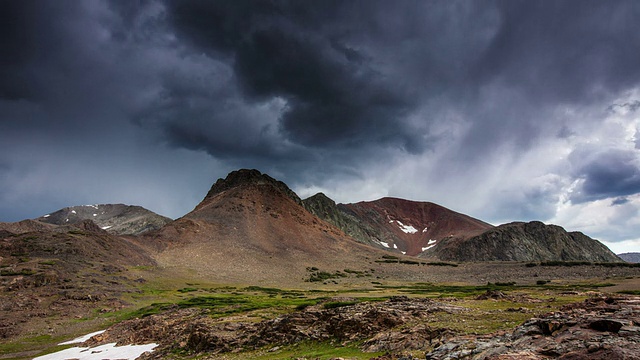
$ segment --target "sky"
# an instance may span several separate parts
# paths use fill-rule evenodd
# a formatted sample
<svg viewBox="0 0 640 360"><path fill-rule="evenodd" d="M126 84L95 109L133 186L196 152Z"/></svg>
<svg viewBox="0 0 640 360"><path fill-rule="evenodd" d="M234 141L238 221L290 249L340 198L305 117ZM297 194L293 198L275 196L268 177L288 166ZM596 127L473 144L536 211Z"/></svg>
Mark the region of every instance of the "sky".
<svg viewBox="0 0 640 360"><path fill-rule="evenodd" d="M255 168L285 182L304 199L320 191L340 203L367 201L389 196L436 203L497 225L505 222L539 220L600 239L616 253L640 251L640 26L640 1L523 1L517 0L361 1L190 1L0 0L0 222L37 217L67 206L102 203L136 204L176 219L193 209L217 179L238 168Z"/></svg>

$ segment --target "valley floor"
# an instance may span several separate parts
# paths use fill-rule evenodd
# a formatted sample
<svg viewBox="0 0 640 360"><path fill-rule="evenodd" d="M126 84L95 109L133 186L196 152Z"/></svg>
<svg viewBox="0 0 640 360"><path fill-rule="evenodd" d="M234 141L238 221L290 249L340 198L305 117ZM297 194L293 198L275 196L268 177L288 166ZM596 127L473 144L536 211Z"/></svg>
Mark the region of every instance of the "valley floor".
<svg viewBox="0 0 640 360"><path fill-rule="evenodd" d="M410 354L423 357L427 353L466 336L479 337L498 332L505 333L533 318L543 318L551 313L569 314L568 304L595 302L601 304L608 298L626 306L629 321L622 323L629 338L640 324L634 322L640 308L633 298L615 293L640 294L640 268L573 264L532 264L518 263L418 264L374 262L369 269L309 269L303 278L289 284L218 283L196 273L149 267L129 268L116 288L119 292L96 298L67 296L62 302L45 296L56 292L46 286L18 288L1 292L0 323L4 329L31 329L26 332L11 334L0 341L0 359L28 359L67 347L56 344L90 332L107 328L106 332L89 341L86 345L159 343L159 348L144 358L218 358L239 359L249 357L267 359L308 358L385 359L386 354ZM105 278L101 291L108 291L109 279ZM615 332L608 331L602 339L609 341ZM75 288L74 293L81 294L84 289ZM580 311L571 312L574 320Z"/></svg>

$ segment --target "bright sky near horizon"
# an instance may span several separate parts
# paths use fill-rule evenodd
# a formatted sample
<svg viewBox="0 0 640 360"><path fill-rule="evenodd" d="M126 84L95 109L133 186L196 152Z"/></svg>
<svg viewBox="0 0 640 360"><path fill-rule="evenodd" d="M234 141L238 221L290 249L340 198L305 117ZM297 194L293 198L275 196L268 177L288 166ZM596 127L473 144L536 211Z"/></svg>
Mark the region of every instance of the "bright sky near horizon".
<svg viewBox="0 0 640 360"><path fill-rule="evenodd" d="M286 183L303 198L321 191L338 202L352 202L390 196L436 203L494 224L524 220L539 220L583 232L606 243L615 253L640 251L640 26L640 1L569 0L565 1L486 0L474 1L263 1L119 0L55 1L15 0L0 3L0 222L37 217L66 206L90 203L122 203L139 205L173 218L186 214L201 200L215 180L238 168L256 168Z"/></svg>

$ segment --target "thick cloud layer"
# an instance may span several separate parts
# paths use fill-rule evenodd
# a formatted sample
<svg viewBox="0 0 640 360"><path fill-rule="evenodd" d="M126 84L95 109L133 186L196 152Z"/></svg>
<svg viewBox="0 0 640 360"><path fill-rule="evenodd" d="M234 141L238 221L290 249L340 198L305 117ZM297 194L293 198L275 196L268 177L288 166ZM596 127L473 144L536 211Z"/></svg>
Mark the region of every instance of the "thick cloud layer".
<svg viewBox="0 0 640 360"><path fill-rule="evenodd" d="M633 1L573 1L551 2L511 1L210 1L180 0L45 2L28 0L0 2L0 220L13 221L83 202L134 202L176 218L191 209L215 179L238 167L255 167L287 182L303 196L321 190L340 201L368 200L387 195L435 202L492 222L539 219L589 233L623 249L640 250L640 135L640 24L640 3Z"/></svg>

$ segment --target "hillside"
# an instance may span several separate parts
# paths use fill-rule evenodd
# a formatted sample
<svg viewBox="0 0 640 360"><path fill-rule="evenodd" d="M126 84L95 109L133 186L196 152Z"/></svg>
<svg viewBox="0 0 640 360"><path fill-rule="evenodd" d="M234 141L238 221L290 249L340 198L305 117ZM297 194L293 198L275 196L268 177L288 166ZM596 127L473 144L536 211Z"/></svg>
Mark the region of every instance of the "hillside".
<svg viewBox="0 0 640 360"><path fill-rule="evenodd" d="M331 199L321 192L315 195L303 200L303 205L307 210L321 219L335 226L359 242L388 251L389 247L382 244L380 231L364 222L344 208L342 204L338 205Z"/></svg>
<svg viewBox="0 0 640 360"><path fill-rule="evenodd" d="M626 253L618 254L617 256L621 258L623 260L627 262L634 263L640 263L640 253L636 252L629 252L631 253Z"/></svg>
<svg viewBox="0 0 640 360"><path fill-rule="evenodd" d="M493 226L479 220L450 210L436 204L425 202L418 202L388 197L374 201L335 205L335 203L322 194L318 194L304 201L307 208L316 215L340 228L346 233L364 243L371 244L378 247L414 256L422 253L436 246L440 240L451 236L466 237L478 234L493 227Z"/></svg>
<svg viewBox="0 0 640 360"><path fill-rule="evenodd" d="M94 205L88 205L67 207L35 219L39 222L56 225L65 225L74 224L86 220L92 220L101 228L112 234L121 235L136 235L153 230L159 229L172 220L139 206L135 206L120 204L98 204Z"/></svg>
<svg viewBox="0 0 640 360"><path fill-rule="evenodd" d="M56 226L54 230L48 229L13 233L7 229L0 233L0 338L7 338L30 331L48 327L44 322L54 318L66 319L79 318L93 315L96 307L100 307L106 311L115 311L126 305L120 298L123 293L135 291L136 281L128 272L129 268L135 266L152 266L156 263L140 247L128 240L109 234L88 220L76 224L64 226Z"/></svg>
<svg viewBox="0 0 640 360"><path fill-rule="evenodd" d="M300 199L283 183L255 170L239 170L216 182L203 200L194 210L155 233L144 236L145 243L152 244L161 250L156 256L160 265L165 268L188 269L202 276L213 277L222 282L244 282L277 284L302 282L311 275L308 268L316 268L329 271L340 271L347 268L359 270L368 269L371 262L385 254L370 247L358 243L338 229L313 215L302 207Z"/></svg>
<svg viewBox="0 0 640 360"><path fill-rule="evenodd" d="M540 222L534 221L529 223L517 222L501 225L478 235L467 238L454 236L443 241L423 257L449 261L578 261L601 262L618 262L622 260L601 243L579 232L567 232L561 227L553 225L546 225Z"/></svg>

